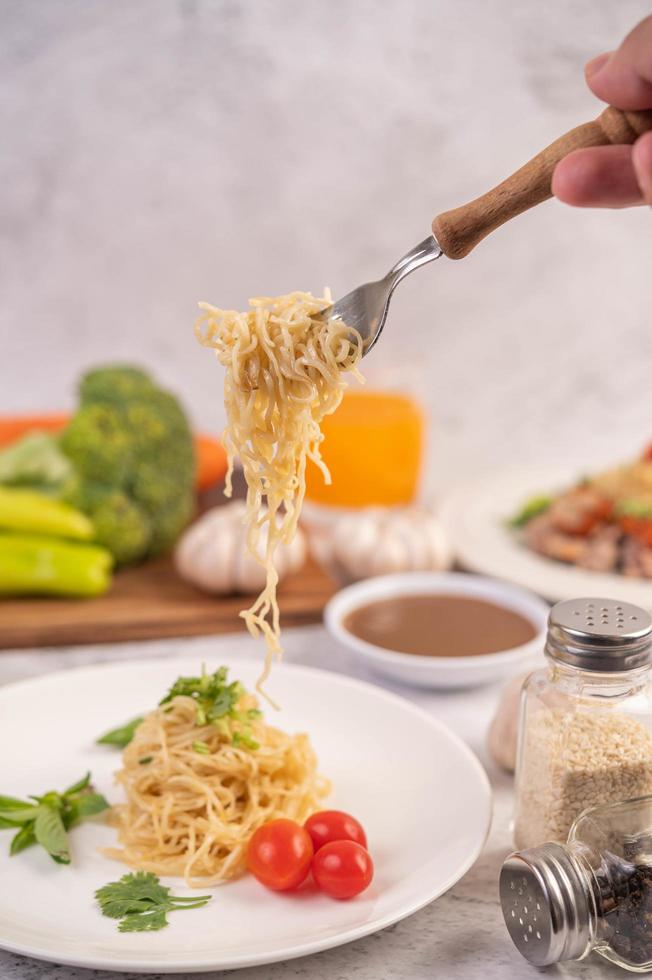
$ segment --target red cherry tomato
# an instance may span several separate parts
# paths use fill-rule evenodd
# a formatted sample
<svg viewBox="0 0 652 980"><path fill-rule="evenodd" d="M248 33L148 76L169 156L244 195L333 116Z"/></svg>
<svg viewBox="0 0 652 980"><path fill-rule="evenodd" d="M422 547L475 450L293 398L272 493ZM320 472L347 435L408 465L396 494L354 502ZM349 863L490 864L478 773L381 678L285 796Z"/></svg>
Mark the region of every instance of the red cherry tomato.
<svg viewBox="0 0 652 980"><path fill-rule="evenodd" d="M314 851L311 839L307 831L296 822L288 819L277 819L261 826L254 834L249 843L247 853L247 865L250 872L264 885L273 890L282 891L295 888L305 880L309 872Z"/></svg>
<svg viewBox="0 0 652 980"><path fill-rule="evenodd" d="M314 814L305 822L304 826L311 838L316 853L324 845L333 841L346 840L354 841L367 849L367 841L365 832L360 823L353 817L345 812L336 810L324 810Z"/></svg>
<svg viewBox="0 0 652 980"><path fill-rule="evenodd" d="M317 885L333 898L346 899L354 897L367 888L373 877L373 862L367 850L359 844L349 840L327 842L315 855L312 866L313 876Z"/></svg>

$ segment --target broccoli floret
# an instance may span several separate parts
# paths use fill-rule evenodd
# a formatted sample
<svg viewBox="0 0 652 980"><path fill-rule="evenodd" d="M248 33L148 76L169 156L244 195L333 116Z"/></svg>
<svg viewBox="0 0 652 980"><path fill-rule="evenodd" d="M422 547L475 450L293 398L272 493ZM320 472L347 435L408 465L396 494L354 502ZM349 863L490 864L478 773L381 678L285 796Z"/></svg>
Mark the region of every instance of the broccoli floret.
<svg viewBox="0 0 652 980"><path fill-rule="evenodd" d="M45 493L57 493L66 482L72 478L73 468L69 459L62 452L55 437L45 432L34 431L29 433L0 452L0 483L9 485L30 487Z"/></svg>
<svg viewBox="0 0 652 980"><path fill-rule="evenodd" d="M78 477L67 499L91 516L96 525L98 541L106 545L120 563L134 561L147 555L160 554L170 548L192 515L195 503L194 484L196 462L192 435L184 410L172 394L157 387L146 374L138 368L111 366L89 372L81 382L82 405L62 437L61 447L74 463Z"/></svg>
<svg viewBox="0 0 652 980"><path fill-rule="evenodd" d="M96 402L123 405L127 400L157 389L148 375L142 369L128 365L109 365L88 372L82 376L79 386L80 400L82 404Z"/></svg>
<svg viewBox="0 0 652 980"><path fill-rule="evenodd" d="M146 512L121 491L117 490L106 494L101 502L97 503L91 513L95 531L95 540L109 549L118 564L132 563L145 557L148 552L151 539L151 528Z"/></svg>
<svg viewBox="0 0 652 980"><path fill-rule="evenodd" d="M123 413L115 406L99 404L88 404L81 407L73 417L61 437L61 447L83 479L113 487L123 487L126 481L132 456L132 438L124 423Z"/></svg>

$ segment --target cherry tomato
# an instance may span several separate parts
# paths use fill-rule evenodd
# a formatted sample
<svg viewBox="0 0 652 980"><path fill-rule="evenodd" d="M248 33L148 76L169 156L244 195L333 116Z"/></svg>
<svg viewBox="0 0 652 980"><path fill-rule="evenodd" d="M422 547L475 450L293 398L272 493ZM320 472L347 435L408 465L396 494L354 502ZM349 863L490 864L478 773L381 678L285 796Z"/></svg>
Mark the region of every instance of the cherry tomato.
<svg viewBox="0 0 652 980"><path fill-rule="evenodd" d="M281 818L263 825L253 835L249 843L247 853L247 865L250 872L264 885L273 890L282 891L294 888L301 884L308 875L313 857L313 846L309 833L293 820Z"/></svg>
<svg viewBox="0 0 652 980"><path fill-rule="evenodd" d="M353 817L345 812L337 810L324 810L314 814L305 822L304 826L311 838L315 852L329 842L343 840L352 840L367 849L367 840L364 830L359 822Z"/></svg>
<svg viewBox="0 0 652 980"><path fill-rule="evenodd" d="M339 840L325 844L315 855L312 865L313 876L317 885L332 897L339 899L348 899L360 894L370 883L373 877L373 862L367 850L358 843L348 840Z"/></svg>

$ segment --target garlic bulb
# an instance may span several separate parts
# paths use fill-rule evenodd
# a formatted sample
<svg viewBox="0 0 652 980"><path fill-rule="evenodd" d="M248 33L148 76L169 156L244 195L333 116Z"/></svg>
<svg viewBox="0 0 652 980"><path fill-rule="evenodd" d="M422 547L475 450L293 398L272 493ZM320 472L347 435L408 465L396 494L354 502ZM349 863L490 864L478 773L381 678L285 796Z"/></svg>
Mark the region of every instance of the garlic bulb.
<svg viewBox="0 0 652 980"><path fill-rule="evenodd" d="M227 504L213 508L200 517L181 537L175 550L175 564L181 576L206 591L220 595L236 593L256 593L265 586L265 568L250 555L246 547L246 534L243 522L245 511L245 501L233 501ZM294 540L288 545L279 545L276 551L274 563L279 576L279 581L302 566L306 557L306 541L302 531L298 528ZM267 535L264 527L261 533L261 549L265 548Z"/></svg>
<svg viewBox="0 0 652 980"><path fill-rule="evenodd" d="M368 509L339 518L334 527L328 548L329 554L327 561L342 579L352 581L377 575L404 571L441 570L448 568L451 562L451 552L444 529L438 518L425 508L415 506L401 509Z"/></svg>

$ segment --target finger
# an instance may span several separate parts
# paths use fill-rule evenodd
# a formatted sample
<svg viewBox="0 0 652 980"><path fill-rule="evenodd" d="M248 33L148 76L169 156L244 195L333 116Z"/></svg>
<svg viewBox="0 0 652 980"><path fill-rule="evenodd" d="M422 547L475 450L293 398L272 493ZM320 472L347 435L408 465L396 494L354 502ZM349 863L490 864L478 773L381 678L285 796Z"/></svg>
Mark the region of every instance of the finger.
<svg viewBox="0 0 652 980"><path fill-rule="evenodd" d="M632 160L637 179L645 201L648 205L652 206L652 132L648 132L639 138L632 148Z"/></svg>
<svg viewBox="0 0 652 980"><path fill-rule="evenodd" d="M633 164L631 146L617 145L573 151L556 166L552 181L552 192L560 200L573 206L582 207L622 208L644 203L642 193Z"/></svg>
<svg viewBox="0 0 652 980"><path fill-rule="evenodd" d="M615 52L599 56L588 63L585 69L587 83L591 89L600 99L622 109L629 110L652 108L652 15L640 22L626 38Z"/></svg>

